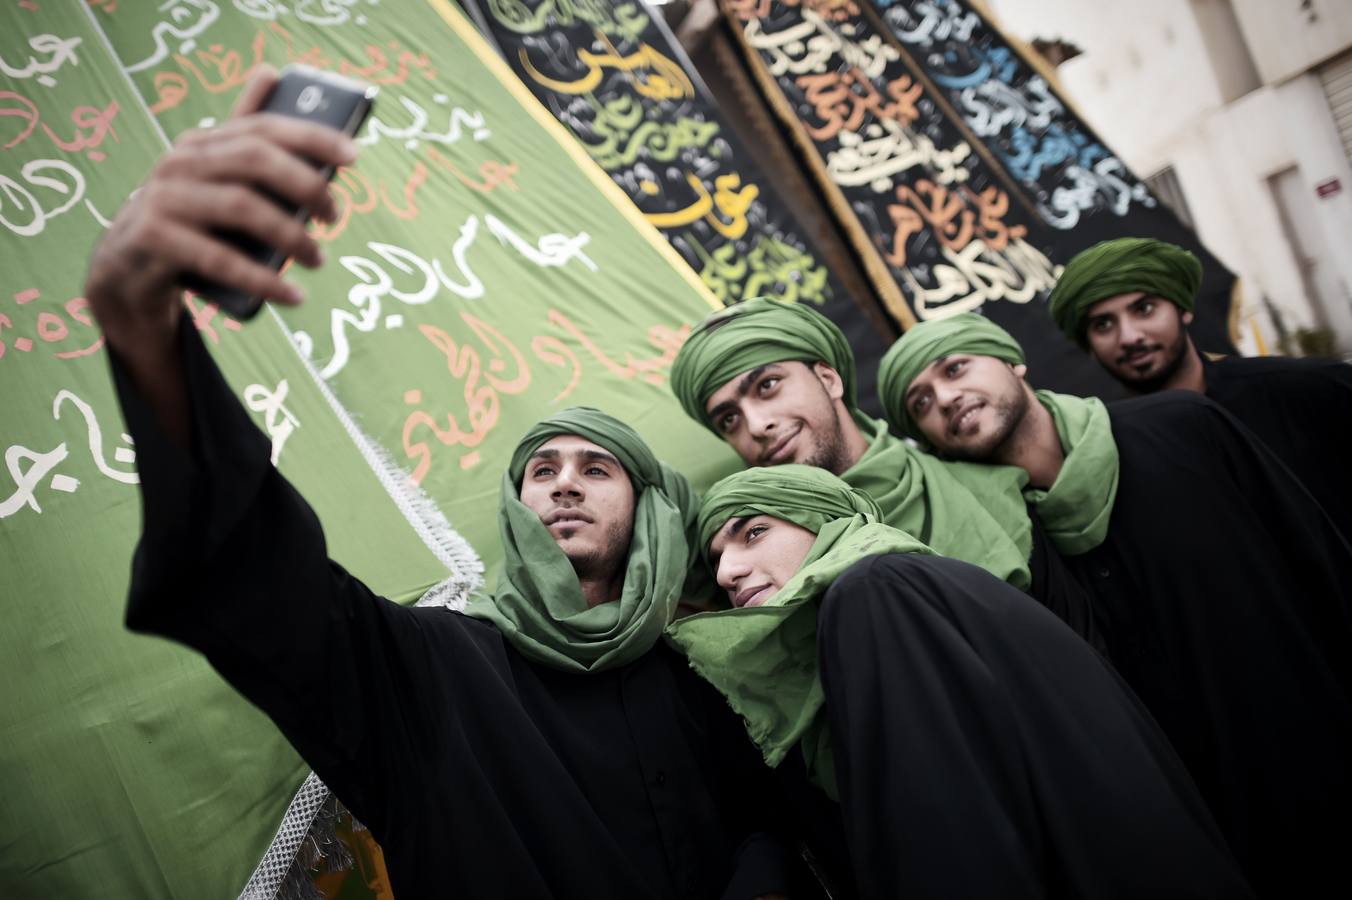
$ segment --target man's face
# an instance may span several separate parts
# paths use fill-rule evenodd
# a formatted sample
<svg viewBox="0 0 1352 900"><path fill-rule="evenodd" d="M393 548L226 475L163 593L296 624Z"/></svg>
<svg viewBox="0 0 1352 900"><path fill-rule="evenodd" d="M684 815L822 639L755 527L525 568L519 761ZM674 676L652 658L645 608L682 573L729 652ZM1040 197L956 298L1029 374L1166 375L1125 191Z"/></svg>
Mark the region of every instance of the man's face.
<svg viewBox="0 0 1352 900"><path fill-rule="evenodd" d="M1100 301L1090 308L1086 336L1092 353L1110 374L1133 389L1145 392L1157 389L1169 380L1182 363L1189 348L1189 340L1185 326L1192 321L1192 313L1183 313L1170 301L1140 291L1119 295Z"/></svg>
<svg viewBox="0 0 1352 900"><path fill-rule="evenodd" d="M772 598L799 569L816 539L815 533L795 524L764 515L731 519L715 534L710 545L710 554L714 564L717 583L728 595L733 607L759 606Z"/></svg>
<svg viewBox="0 0 1352 900"><path fill-rule="evenodd" d="M845 389L838 373L824 363L809 364L794 361L769 364L742 374L720 387L707 401L705 410L715 430L729 443L749 466L766 466L794 463L820 467L839 475L849 467L839 408Z"/></svg>
<svg viewBox="0 0 1352 900"><path fill-rule="evenodd" d="M1017 429L1028 409L1028 397L1022 379L1026 366L1014 366L993 357L961 354L938 358L924 368L907 389L905 403L907 411L931 445L943 454L954 459L985 461L995 456Z"/></svg>
<svg viewBox="0 0 1352 900"><path fill-rule="evenodd" d="M527 462L520 489L520 501L537 514L572 564L580 578L612 578L625 563L632 534L635 505L635 491L626 470L609 451L576 435L553 437L535 451Z"/></svg>

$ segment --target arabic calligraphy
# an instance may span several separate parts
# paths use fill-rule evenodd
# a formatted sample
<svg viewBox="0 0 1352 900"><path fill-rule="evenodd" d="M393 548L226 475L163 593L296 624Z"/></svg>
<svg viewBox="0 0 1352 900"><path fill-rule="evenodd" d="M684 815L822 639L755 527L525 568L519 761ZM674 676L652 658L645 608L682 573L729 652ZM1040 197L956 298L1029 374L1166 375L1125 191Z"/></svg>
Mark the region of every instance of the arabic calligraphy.
<svg viewBox="0 0 1352 900"><path fill-rule="evenodd" d="M53 75L66 64L77 65L78 61L75 50L83 40L79 36L64 39L52 34L40 34L29 39L27 43L32 53L25 64L21 66L10 65L0 55L0 74L12 79L21 80L32 78L45 87L55 86L57 82ZM45 55L46 59L39 58Z"/></svg>
<svg viewBox="0 0 1352 900"><path fill-rule="evenodd" d="M531 363L510 338L488 323L464 310L459 313L471 336L460 340L443 328L429 324L419 325L420 334L444 357L448 375L459 385L464 411L434 414L421 407L432 400L428 392L415 388L403 393L404 404L415 408L406 415L402 432L402 446L406 457L413 465L411 478L421 485L433 466L433 442L445 447L463 448L455 463L460 470L472 469L483 460L478 448L500 421L503 397L523 394L533 382ZM665 374L690 331L688 324L676 329L657 325L648 330L648 340L659 354L642 359L627 351L622 361L615 360L561 310L549 309L546 322L557 333L534 335L528 344L535 359L552 368L568 368L568 382L549 402L557 404L569 396L584 377L585 368L573 346L585 352L611 376L628 381L636 379L658 386L665 384Z"/></svg>
<svg viewBox="0 0 1352 900"><path fill-rule="evenodd" d="M0 500L0 519L12 516L26 508L36 513L44 512L37 492L45 482L49 490L62 493L73 493L81 486L80 479L55 470L71 456L68 441L61 441L49 451L36 451L17 443L6 448L4 455L6 470L16 489L8 496ZM62 389L55 394L51 409L51 417L59 422L66 407L74 407L85 427L85 436L90 458L98 472L109 479L125 485L136 485L139 480L135 472L116 468L107 461L103 430L92 407L70 389ZM120 465L131 466L136 461L130 435L121 434L121 443L113 449L113 460Z"/></svg>
<svg viewBox="0 0 1352 900"><path fill-rule="evenodd" d="M790 214L780 198L768 190L750 155L722 125L719 109L700 90L670 33L652 21L642 5L604 0L482 0L482 10L506 58L525 83L573 135L725 303L760 293L835 307L835 282L794 228ZM840 47L862 71L871 72L898 52L881 39L844 47L825 26L817 34L802 34L807 50L786 39L775 45L788 64L801 74L817 74L821 48ZM816 21L827 21L852 4L823 0L804 11Z"/></svg>

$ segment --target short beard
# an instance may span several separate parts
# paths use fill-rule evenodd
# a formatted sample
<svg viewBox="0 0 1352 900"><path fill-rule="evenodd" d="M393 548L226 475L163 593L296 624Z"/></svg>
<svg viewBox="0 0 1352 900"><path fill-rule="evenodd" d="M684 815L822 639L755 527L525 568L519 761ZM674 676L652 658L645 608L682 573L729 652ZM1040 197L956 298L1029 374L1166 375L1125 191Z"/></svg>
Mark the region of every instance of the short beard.
<svg viewBox="0 0 1352 900"><path fill-rule="evenodd" d="M1029 405L1028 391L1020 383L1013 397L1003 397L993 402L992 407L996 414L996 428L976 444L969 444L945 451L945 455L956 460L975 462L997 462L1009 456L1008 450L1019 432L1020 426L1028 413Z"/></svg>
<svg viewBox="0 0 1352 900"><path fill-rule="evenodd" d="M622 523L617 522L612 524L605 534L602 548L566 555L576 574L580 580L608 581L623 580L633 531L625 527Z"/></svg>
<svg viewBox="0 0 1352 900"><path fill-rule="evenodd" d="M820 441L803 464L824 469L839 477L849 467L846 462L845 442L839 413L833 403L830 407L834 426L827 435L819 431Z"/></svg>
<svg viewBox="0 0 1352 900"><path fill-rule="evenodd" d="M1163 389L1174 377L1182 366L1189 347L1188 335L1186 329L1180 328L1178 336L1173 344L1165 348L1165 359L1158 372L1142 377L1136 377L1109 370L1118 380L1132 391L1141 394L1150 394Z"/></svg>

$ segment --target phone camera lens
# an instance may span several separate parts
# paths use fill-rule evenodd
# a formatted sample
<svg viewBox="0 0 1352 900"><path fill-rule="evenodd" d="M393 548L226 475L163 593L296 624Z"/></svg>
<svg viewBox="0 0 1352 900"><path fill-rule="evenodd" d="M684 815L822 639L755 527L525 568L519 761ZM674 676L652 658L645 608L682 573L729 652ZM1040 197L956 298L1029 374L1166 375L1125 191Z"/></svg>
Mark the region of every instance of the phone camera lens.
<svg viewBox="0 0 1352 900"><path fill-rule="evenodd" d="M300 93L297 98L296 107L303 114L310 114L320 107L323 97L323 90L318 85L307 85Z"/></svg>

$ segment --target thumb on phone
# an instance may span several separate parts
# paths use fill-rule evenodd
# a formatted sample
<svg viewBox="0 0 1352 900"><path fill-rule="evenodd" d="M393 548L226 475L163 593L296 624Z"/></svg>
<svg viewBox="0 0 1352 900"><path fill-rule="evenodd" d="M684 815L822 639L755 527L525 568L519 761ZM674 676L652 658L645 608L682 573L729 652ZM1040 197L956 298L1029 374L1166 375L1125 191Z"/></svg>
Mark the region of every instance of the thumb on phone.
<svg viewBox="0 0 1352 900"><path fill-rule="evenodd" d="M236 101L232 110L231 117L236 118L256 112L262 108L272 90L278 81L279 75L276 69L266 63L258 65Z"/></svg>

